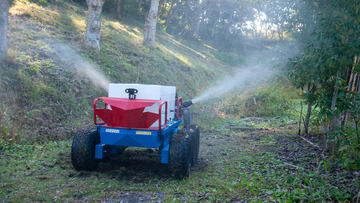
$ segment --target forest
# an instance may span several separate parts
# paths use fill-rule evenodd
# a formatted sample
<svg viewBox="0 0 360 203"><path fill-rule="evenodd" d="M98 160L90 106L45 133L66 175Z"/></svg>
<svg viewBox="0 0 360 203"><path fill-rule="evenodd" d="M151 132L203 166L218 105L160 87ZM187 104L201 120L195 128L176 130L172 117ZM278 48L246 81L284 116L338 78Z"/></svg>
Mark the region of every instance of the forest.
<svg viewBox="0 0 360 203"><path fill-rule="evenodd" d="M316 202L321 201L360 202L360 2L356 0L84 0L0 0L0 200L6 202L60 201L149 202L240 202L245 201L264 202ZM132 83L176 86L177 96L193 103L190 109L193 120L200 128L200 147L198 160L189 171L189 177L178 180L171 177L166 164L160 164L161 148L128 148L119 155L102 160L94 171L74 170L71 154L73 140L77 133L95 128L93 120L93 99L107 96L110 83Z"/></svg>

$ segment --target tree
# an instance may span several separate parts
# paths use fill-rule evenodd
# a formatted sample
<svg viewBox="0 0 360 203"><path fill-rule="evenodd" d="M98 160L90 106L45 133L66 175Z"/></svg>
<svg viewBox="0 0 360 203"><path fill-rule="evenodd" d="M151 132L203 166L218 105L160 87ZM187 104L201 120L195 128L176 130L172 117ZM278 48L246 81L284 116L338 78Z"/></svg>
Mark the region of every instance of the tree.
<svg viewBox="0 0 360 203"><path fill-rule="evenodd" d="M100 41L101 21L101 14L103 5L105 0L86 0L88 7L88 15L86 29L84 43L87 47L96 48L94 49L100 50Z"/></svg>
<svg viewBox="0 0 360 203"><path fill-rule="evenodd" d="M6 56L7 50L7 39L8 21L8 13L9 5L8 0L0 0L0 61Z"/></svg>
<svg viewBox="0 0 360 203"><path fill-rule="evenodd" d="M202 5L202 0L198 0L197 2L196 11L196 19L194 21L194 35L197 39L199 37L199 33L201 20L202 8L201 9Z"/></svg>
<svg viewBox="0 0 360 203"><path fill-rule="evenodd" d="M116 11L116 16L118 20L121 20L121 4L122 6L121 0L117 0Z"/></svg>
<svg viewBox="0 0 360 203"><path fill-rule="evenodd" d="M303 90L305 90L303 96L306 101L307 105L307 111L304 122L304 129L306 135L308 132L310 122L310 118L313 106L316 100L316 92L317 86L323 71L320 67L316 66L316 61L317 63L319 57L313 49L310 49L302 55L294 58L290 61L288 69L290 80L295 86Z"/></svg>
<svg viewBox="0 0 360 203"><path fill-rule="evenodd" d="M168 11L165 19L165 23L166 31L169 32L168 28L169 28L170 23L174 17L176 12L175 13L176 6L175 1L171 1L169 10Z"/></svg>
<svg viewBox="0 0 360 203"><path fill-rule="evenodd" d="M308 93L303 95L309 104L308 109L309 116L311 112L311 105L316 104L318 121L322 121L325 127L324 136L324 147L334 153L334 155L345 160L343 164L347 167L354 167L358 162L354 161L360 158L358 151L360 147L359 143L358 114L359 99L358 95L359 87L357 78L360 73L359 63L357 59L360 53L360 39L358 35L360 31L360 2L356 0L316 0L312 1L307 1L301 6L298 5L294 16L295 20L289 20L294 35L298 42L303 42L305 50L301 57L293 58L289 68L292 83L301 88L308 87ZM352 116L354 120L354 125L347 123ZM308 123L305 127L305 131L307 131ZM306 122L310 122L307 118ZM358 163L356 167L360 167Z"/></svg>
<svg viewBox="0 0 360 203"><path fill-rule="evenodd" d="M144 44L150 46L154 46L155 44L156 27L157 23L157 19L159 3L159 0L151 0L151 4L148 16L147 16L144 27Z"/></svg>

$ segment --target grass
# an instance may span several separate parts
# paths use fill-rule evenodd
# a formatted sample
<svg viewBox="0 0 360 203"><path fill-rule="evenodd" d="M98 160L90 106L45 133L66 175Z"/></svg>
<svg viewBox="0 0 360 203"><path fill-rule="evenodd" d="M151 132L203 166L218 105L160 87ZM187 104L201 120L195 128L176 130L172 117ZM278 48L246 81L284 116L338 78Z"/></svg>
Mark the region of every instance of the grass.
<svg viewBox="0 0 360 203"><path fill-rule="evenodd" d="M50 45L56 41L70 46L76 50L83 58L95 64L96 68L102 71L111 82L126 83L137 83L171 85L177 86L179 94L186 99L190 99L209 84L212 80L225 74L229 66L218 58L212 47L198 43L182 41L162 32L157 32L157 42L155 48L149 48L142 45L142 22L126 20L120 22L105 13L102 17L101 44L102 51L98 52L84 48L81 42L85 31L87 10L85 6L69 1L55 1L39 3L23 0L15 0L10 9L8 41L9 47L7 62L0 64L0 92L6 98L0 101L1 132L0 145L7 145L16 142L56 140L69 138L78 129L88 126L91 122L91 104L94 98L107 95L106 92L95 87L85 79L80 77L68 67L58 61ZM14 138L12 142L8 140Z"/></svg>
<svg viewBox="0 0 360 203"><path fill-rule="evenodd" d="M213 201L217 202L234 201L284 201L288 202L299 201L327 201L332 200L347 201L355 201L350 189L354 189L355 185L335 185L331 180L335 178L318 170L323 168L323 164L313 163L318 155L311 146L304 148L302 152L294 157L291 152L298 150L293 136L288 136L283 133L271 133L264 131L258 131L254 133L226 132L220 130L202 134L199 164L192 169L191 178L183 180L173 180L167 174L166 166L159 164L159 159L156 151L129 149L123 154L100 164L99 168L93 172L78 172L73 169L70 162L70 152L71 142L66 140L32 145L14 145L1 152L0 164L8 167L0 167L1 179L0 199L7 201L62 201L66 200L77 201L121 200L126 193L135 198L146 195L165 202L182 201ZM292 163L300 167L294 168L284 163ZM289 152L284 153L277 150L286 148Z"/></svg>
<svg viewBox="0 0 360 203"><path fill-rule="evenodd" d="M193 170L190 179L180 181L171 179L167 174L166 166L160 165L156 150L128 150L122 155L113 158L100 164L99 168L93 172L78 172L73 169L70 162L71 137L80 128L91 127L92 103L93 99L106 94L58 62L53 56L48 41L58 41L70 45L87 60L93 63L113 82L131 82L176 85L179 89L179 94L189 99L208 86L211 81L224 75L236 64L241 63L246 60L233 54L223 53L206 44L184 41L159 31L155 48L149 48L142 45L142 23L130 20L119 22L110 16L104 14L102 22L102 52L97 52L83 48L81 44L86 24L86 8L70 1L59 1L55 0L45 4L38 4L22 0L16 0L10 9L9 46L8 56L5 63L0 64L0 93L2 97L0 104L0 200L13 202L26 201L76 201L121 200L125 198L147 198L169 202L190 201L211 201L215 202L234 201L328 201L332 200L347 201L354 201L355 191L359 183L338 185L332 180L337 178L344 179L341 172L337 176L329 175L325 162L318 161L320 153L291 136L294 131L294 116L292 112L277 119L274 114L282 110L275 106L267 109L260 109L268 122L242 121L238 108L227 109L223 108L236 99L241 102L250 98L231 98L218 102L224 105L201 105L199 120L203 129L200 162ZM275 104L270 98L277 98L287 104L288 89L274 86L272 90L259 90L265 104L269 101ZM230 130L229 125L253 127L258 130L244 133ZM300 168L291 167L283 162L288 162L299 166ZM293 107L299 111L298 102L294 102Z"/></svg>

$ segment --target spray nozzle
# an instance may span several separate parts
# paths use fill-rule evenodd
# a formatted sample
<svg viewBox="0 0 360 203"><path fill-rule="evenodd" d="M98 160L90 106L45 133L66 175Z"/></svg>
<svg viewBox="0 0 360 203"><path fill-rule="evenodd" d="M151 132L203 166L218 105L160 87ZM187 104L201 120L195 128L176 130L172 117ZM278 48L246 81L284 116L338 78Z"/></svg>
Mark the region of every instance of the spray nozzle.
<svg viewBox="0 0 360 203"><path fill-rule="evenodd" d="M192 105L193 104L191 100L189 101L187 101L183 103L183 107L186 108Z"/></svg>

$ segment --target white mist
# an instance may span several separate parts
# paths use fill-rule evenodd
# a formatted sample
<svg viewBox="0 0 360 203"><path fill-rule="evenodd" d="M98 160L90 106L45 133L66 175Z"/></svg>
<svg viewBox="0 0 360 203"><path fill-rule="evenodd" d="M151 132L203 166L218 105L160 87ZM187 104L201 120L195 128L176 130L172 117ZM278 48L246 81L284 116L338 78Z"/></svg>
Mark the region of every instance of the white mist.
<svg viewBox="0 0 360 203"><path fill-rule="evenodd" d="M54 53L58 61L62 62L65 67L76 71L80 77L82 77L88 79L91 83L97 87L99 87L106 91L108 91L109 81L102 72L96 69L94 64L92 64L85 59L72 48L66 44L60 43L48 42L50 47Z"/></svg>
<svg viewBox="0 0 360 203"><path fill-rule="evenodd" d="M214 98L218 98L223 96L237 89L244 89L249 88L250 85L255 85L264 81L269 78L273 76L274 72L267 67L261 66L257 66L253 67L240 68L234 73L230 76L228 76L217 82L215 86L210 87L210 88L193 99L192 100L193 103L201 103L209 100Z"/></svg>

